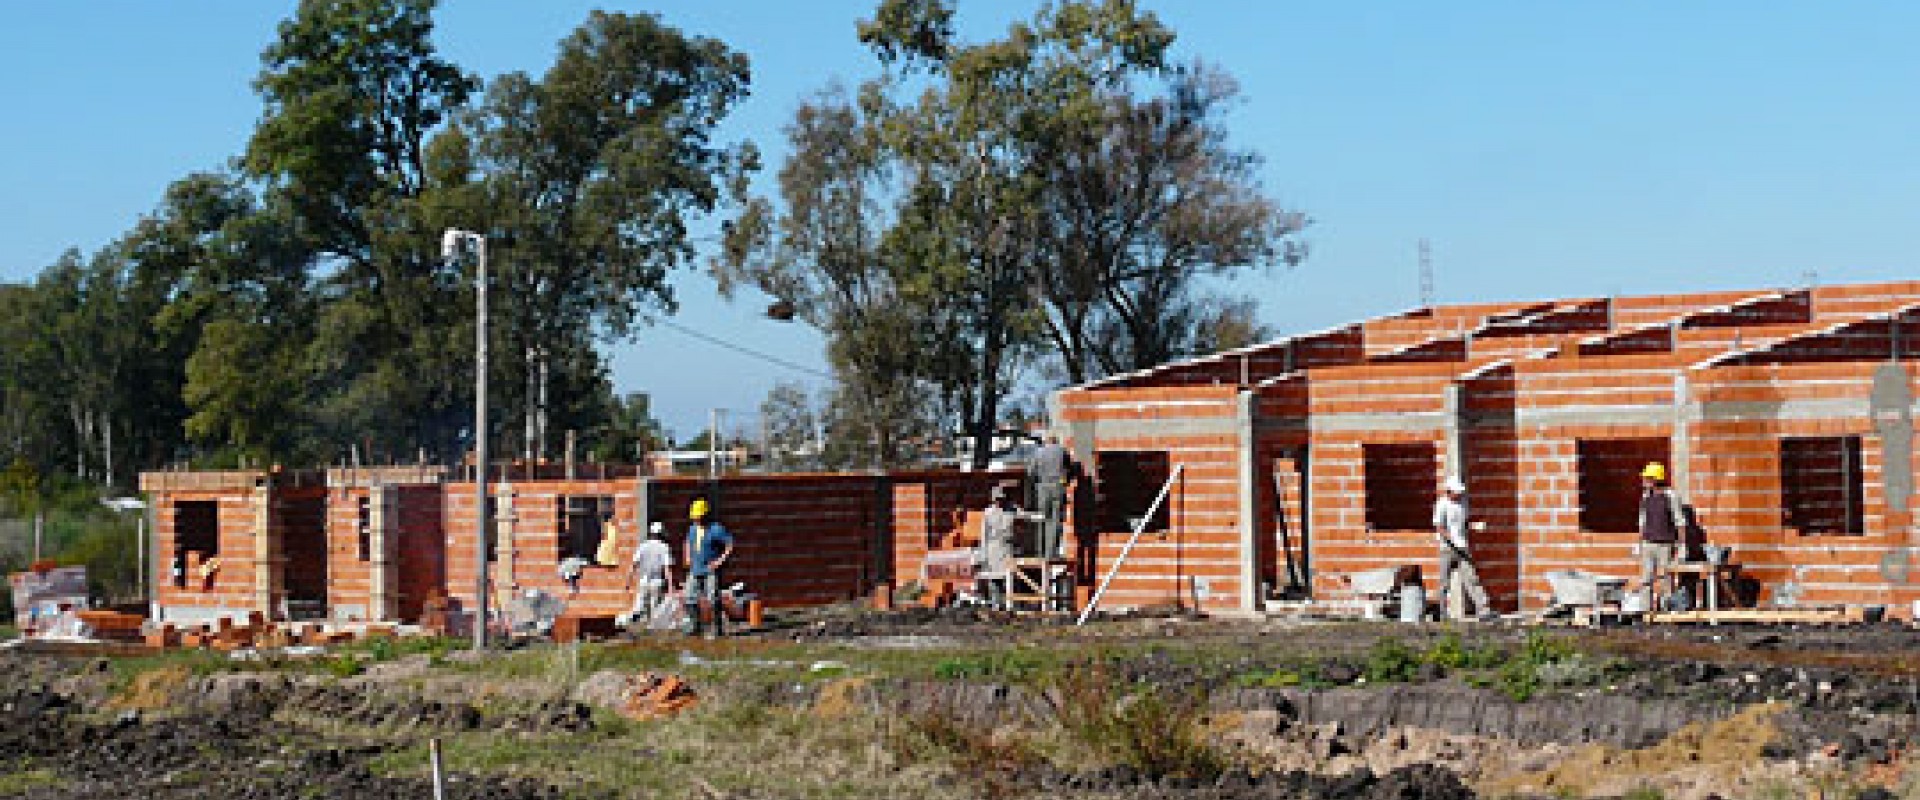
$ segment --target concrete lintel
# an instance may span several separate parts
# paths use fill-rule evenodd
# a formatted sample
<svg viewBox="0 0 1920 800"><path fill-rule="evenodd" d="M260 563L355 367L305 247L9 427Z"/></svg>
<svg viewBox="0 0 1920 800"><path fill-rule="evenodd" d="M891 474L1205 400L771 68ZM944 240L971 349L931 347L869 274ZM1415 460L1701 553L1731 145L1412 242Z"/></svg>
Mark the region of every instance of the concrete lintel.
<svg viewBox="0 0 1920 800"><path fill-rule="evenodd" d="M1214 416L1148 419L1110 419L1072 423L1076 457L1087 458L1091 453L1079 453L1081 437L1085 433L1089 446L1096 446L1099 441L1126 438L1186 436L1215 436L1238 435L1241 420L1234 416Z"/></svg>
<svg viewBox="0 0 1920 800"><path fill-rule="evenodd" d="M1547 409L1517 409L1514 415L1515 424L1522 426L1604 425L1614 424L1653 425L1665 426L1673 422L1673 410L1669 404L1647 406L1575 407Z"/></svg>
<svg viewBox="0 0 1920 800"><path fill-rule="evenodd" d="M1253 420L1256 433L1306 433L1310 428L1308 418L1300 416L1290 416L1286 417L1257 417Z"/></svg>
<svg viewBox="0 0 1920 800"><path fill-rule="evenodd" d="M1376 413L1323 414L1310 417L1308 421L1309 430L1316 432L1359 432L1372 431L1395 432L1441 432L1447 427L1447 413L1443 411L1432 412Z"/></svg>

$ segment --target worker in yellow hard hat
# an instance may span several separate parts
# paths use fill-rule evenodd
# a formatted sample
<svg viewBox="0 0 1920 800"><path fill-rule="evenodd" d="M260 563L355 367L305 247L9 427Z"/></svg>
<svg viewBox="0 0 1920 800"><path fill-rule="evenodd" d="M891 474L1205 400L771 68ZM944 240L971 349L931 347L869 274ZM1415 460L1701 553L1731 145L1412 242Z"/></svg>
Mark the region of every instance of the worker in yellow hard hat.
<svg viewBox="0 0 1920 800"><path fill-rule="evenodd" d="M1638 545L1641 567L1641 586L1647 593L1648 611L1658 611L1657 581L1665 576L1675 558L1677 550L1687 527L1683 500L1671 489L1666 466L1659 462L1648 462L1640 472L1642 487L1638 523L1640 538Z"/></svg>
<svg viewBox="0 0 1920 800"><path fill-rule="evenodd" d="M700 600L705 597L712 614L713 626L708 635L709 639L725 633L725 612L721 604L721 570L733 553L733 537L715 517L707 500L699 497L690 504L688 513L691 523L685 543L685 558L688 565L688 577L683 598L687 631L691 636L701 632Z"/></svg>

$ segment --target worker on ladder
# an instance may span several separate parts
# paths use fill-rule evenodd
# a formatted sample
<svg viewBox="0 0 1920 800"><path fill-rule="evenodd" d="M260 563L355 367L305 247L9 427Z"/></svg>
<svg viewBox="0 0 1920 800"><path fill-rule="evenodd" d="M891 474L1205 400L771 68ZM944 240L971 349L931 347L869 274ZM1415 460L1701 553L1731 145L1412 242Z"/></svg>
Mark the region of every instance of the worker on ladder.
<svg viewBox="0 0 1920 800"><path fill-rule="evenodd" d="M1035 556L1045 559L1055 559L1063 557L1061 549L1062 533L1069 484L1073 477L1075 465L1062 446L1056 434L1048 434L1042 446L1035 451L1029 463L1028 476L1034 485L1036 509L1040 519L1040 533Z"/></svg>

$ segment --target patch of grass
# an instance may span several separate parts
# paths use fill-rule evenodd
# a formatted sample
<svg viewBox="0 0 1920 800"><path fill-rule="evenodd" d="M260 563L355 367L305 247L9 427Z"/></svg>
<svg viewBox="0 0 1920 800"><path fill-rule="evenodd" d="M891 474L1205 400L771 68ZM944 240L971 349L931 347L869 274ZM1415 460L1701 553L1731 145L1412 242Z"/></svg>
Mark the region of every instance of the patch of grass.
<svg viewBox="0 0 1920 800"><path fill-rule="evenodd" d="M980 797L976 784L953 767L953 754L929 745L925 758L913 759L896 753L891 746L902 723L861 714L827 719L804 710L714 700L671 719L603 725L591 733L522 735L482 732L452 734L441 739L444 767L453 772L520 776L563 786L568 797L708 797L887 798L902 796L902 787L911 787L915 798L954 800ZM424 777L429 769L427 746L422 742L381 755L373 764L378 772Z"/></svg>
<svg viewBox="0 0 1920 800"><path fill-rule="evenodd" d="M1307 664L1285 665L1266 670L1240 674L1234 681L1242 686L1271 689L1292 688L1313 689L1328 688L1334 685L1320 676L1318 664Z"/></svg>
<svg viewBox="0 0 1920 800"><path fill-rule="evenodd" d="M359 640L339 648L340 652L351 653L371 662L378 663L396 660L416 655L427 655L431 664L438 665L446 663L446 656L465 641L445 637L424 636L374 636Z"/></svg>
<svg viewBox="0 0 1920 800"><path fill-rule="evenodd" d="M1664 793L1655 787L1643 784L1628 791L1622 795L1622 800L1666 800Z"/></svg>
<svg viewBox="0 0 1920 800"><path fill-rule="evenodd" d="M261 664L237 662L224 653L208 650L173 649L145 656L111 659L109 669L112 674L111 686L115 692L122 692L132 686L136 678L145 673L160 670L184 670L195 677L260 668Z"/></svg>
<svg viewBox="0 0 1920 800"><path fill-rule="evenodd" d="M1498 647L1490 645L1466 646L1457 632L1450 631L1420 654L1424 663L1436 665L1450 671L1495 668L1506 660L1506 655Z"/></svg>
<svg viewBox="0 0 1920 800"><path fill-rule="evenodd" d="M0 796L14 796L23 794L32 789L58 786L64 781L52 771L44 768L36 768L16 772L0 773Z"/></svg>
<svg viewBox="0 0 1920 800"><path fill-rule="evenodd" d="M350 652L340 652L323 661L325 671L337 678L347 678L359 675L365 670L362 660Z"/></svg>
<svg viewBox="0 0 1920 800"><path fill-rule="evenodd" d="M1019 683L1033 681L1056 664L1047 654L1024 648L1019 649L953 655L940 660L932 666L932 676L946 680L981 680Z"/></svg>

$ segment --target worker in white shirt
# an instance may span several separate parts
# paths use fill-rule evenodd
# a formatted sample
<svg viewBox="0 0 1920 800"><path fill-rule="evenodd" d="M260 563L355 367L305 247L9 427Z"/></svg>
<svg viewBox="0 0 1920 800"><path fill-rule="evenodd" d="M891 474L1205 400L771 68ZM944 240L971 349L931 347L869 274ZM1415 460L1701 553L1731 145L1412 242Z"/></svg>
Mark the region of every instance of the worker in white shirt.
<svg viewBox="0 0 1920 800"><path fill-rule="evenodd" d="M1487 596L1470 555L1469 526L1464 483L1456 477L1449 477L1443 485L1444 493L1435 503L1432 524L1439 542L1440 578L1440 607L1444 615L1449 607L1448 600L1456 570L1460 572L1465 591L1475 613L1482 619L1491 619L1492 613Z"/></svg>
<svg viewBox="0 0 1920 800"><path fill-rule="evenodd" d="M629 626L647 626L660 604L664 602L673 589L672 569L673 563L672 550L664 541L664 525L658 521L651 523L648 537L635 548L626 584L628 590L633 591L637 585L633 605L628 614Z"/></svg>

